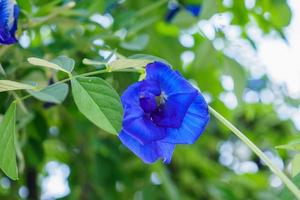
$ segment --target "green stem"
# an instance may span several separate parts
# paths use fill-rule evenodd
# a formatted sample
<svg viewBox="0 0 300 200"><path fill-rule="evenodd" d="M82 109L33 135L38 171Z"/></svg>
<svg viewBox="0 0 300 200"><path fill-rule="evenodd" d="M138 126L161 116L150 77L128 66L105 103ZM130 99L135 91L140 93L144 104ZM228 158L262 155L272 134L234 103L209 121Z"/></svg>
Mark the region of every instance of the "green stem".
<svg viewBox="0 0 300 200"><path fill-rule="evenodd" d="M28 111L22 100L20 98L15 91L12 91L12 93L14 97L19 103L20 108L25 112L23 113L26 113L27 115Z"/></svg>
<svg viewBox="0 0 300 200"><path fill-rule="evenodd" d="M239 130L214 109L210 107L209 108L209 109L212 115L213 115L222 123L229 129L241 140L261 159L270 169L274 174L278 176L291 192L300 200L300 191L296 185L278 168L272 162L254 143L250 140Z"/></svg>
<svg viewBox="0 0 300 200"><path fill-rule="evenodd" d="M99 70L85 73L73 76L69 76L68 78L64 79L53 84L50 86L53 86L58 84L67 82L75 78L85 77L95 75L104 73L117 72L140 72L139 70L133 69L126 69L111 71L106 70L108 69L102 69L104 70ZM28 94L30 95L27 95L16 100L18 102L22 102L22 101L27 99L31 97L32 95ZM40 90L38 91L40 91L44 89L44 88Z"/></svg>

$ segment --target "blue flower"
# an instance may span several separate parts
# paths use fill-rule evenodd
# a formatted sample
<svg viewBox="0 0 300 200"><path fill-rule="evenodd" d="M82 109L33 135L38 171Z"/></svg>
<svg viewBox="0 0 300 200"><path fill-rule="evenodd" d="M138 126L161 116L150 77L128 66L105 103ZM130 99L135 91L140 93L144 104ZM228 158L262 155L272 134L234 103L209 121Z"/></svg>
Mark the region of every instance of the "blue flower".
<svg viewBox="0 0 300 200"><path fill-rule="evenodd" d="M17 41L15 35L17 28L17 24L19 13L19 8L15 1L16 0L0 0L0 44L7 44L5 45L16 43Z"/></svg>
<svg viewBox="0 0 300 200"><path fill-rule="evenodd" d="M182 8L189 12L191 14L195 17L198 17L201 11L201 5L199 4L188 4L181 7L179 4L174 4L174 3L170 5L167 13L165 19L167 22L171 22L176 15Z"/></svg>
<svg viewBox="0 0 300 200"><path fill-rule="evenodd" d="M201 5L189 4L190 5L186 5L185 8L188 12L189 12L194 16L196 17L199 16L199 15L201 11L201 7L202 9Z"/></svg>
<svg viewBox="0 0 300 200"><path fill-rule="evenodd" d="M146 76L145 80L136 83L128 87L121 97L124 110L123 125L119 137L123 144L139 157L146 163L152 163L161 158L166 163L170 162L176 144L193 144L198 138L204 130L209 119L208 106L201 94L187 81L180 75L178 71L174 71L162 62L154 62L146 65Z"/></svg>

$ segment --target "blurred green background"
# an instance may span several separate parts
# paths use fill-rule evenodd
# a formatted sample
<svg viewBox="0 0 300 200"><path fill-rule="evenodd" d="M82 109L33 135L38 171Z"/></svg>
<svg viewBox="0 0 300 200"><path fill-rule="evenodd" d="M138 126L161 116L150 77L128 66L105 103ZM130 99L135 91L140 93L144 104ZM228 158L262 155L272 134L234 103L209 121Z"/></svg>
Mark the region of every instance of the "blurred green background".
<svg viewBox="0 0 300 200"><path fill-rule="evenodd" d="M284 29L290 24L293 14L287 0L205 0L201 1L183 0L182 4L200 4L202 9L199 18L182 9L171 22L166 22L165 17L168 10L168 2L164 0L78 0L74 2L66 0L17 0L22 10L18 28L19 44L8 46L0 46L0 62L5 72L0 78L18 81L33 81L45 87L51 79L55 81L63 79L65 75L30 65L26 58L34 56L50 60L63 54L76 60L76 73L88 72L102 67L82 64L84 58L107 62L120 54L127 57L135 55L147 54L163 58L201 90L209 103L213 107L239 128L264 151L278 167L290 174L291 160L298 152L274 149L275 147L298 139L297 130L294 123L286 113L288 109L299 109L299 99L289 95L285 86L271 81L263 66L257 64L255 60L260 43L256 36L264 37L270 35L277 40L289 43ZM208 128L194 145L177 145L171 164L165 165L159 162L153 165L146 165L121 144L117 137L103 132L87 120L77 109L70 94L67 99L60 105L45 107L44 103L32 98L24 101L17 113L17 140L19 148L17 154L20 177L19 181L12 181L0 172L0 199L80 199L84 200L105 199L132 199L136 200L169 199L233 200L248 199L255 200L278 199L283 187L281 181L243 144L230 132L212 117ZM130 84L139 80L138 74L130 73L114 73L101 76L114 86L120 94ZM14 97L27 95L23 90L18 92L0 93L0 120Z"/></svg>

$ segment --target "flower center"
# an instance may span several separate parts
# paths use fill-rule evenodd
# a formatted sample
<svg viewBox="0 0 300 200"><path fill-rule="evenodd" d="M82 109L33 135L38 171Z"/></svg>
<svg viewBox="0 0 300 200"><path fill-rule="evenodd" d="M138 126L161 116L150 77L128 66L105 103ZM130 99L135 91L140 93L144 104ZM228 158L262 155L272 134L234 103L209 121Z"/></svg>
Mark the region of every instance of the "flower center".
<svg viewBox="0 0 300 200"><path fill-rule="evenodd" d="M145 113L149 113L150 114L153 112L157 110L159 110L163 107L166 102L166 96L164 92L161 92L160 95L157 96L150 92L142 92L139 97L140 105L144 111Z"/></svg>
<svg viewBox="0 0 300 200"><path fill-rule="evenodd" d="M156 96L151 93L147 92L143 92L142 94L141 92L139 99L141 108L143 109L145 113L150 113L154 111L157 107Z"/></svg>
<svg viewBox="0 0 300 200"><path fill-rule="evenodd" d="M160 95L155 97L156 103L158 106L158 107L165 104L167 98L166 97L165 93L162 91Z"/></svg>

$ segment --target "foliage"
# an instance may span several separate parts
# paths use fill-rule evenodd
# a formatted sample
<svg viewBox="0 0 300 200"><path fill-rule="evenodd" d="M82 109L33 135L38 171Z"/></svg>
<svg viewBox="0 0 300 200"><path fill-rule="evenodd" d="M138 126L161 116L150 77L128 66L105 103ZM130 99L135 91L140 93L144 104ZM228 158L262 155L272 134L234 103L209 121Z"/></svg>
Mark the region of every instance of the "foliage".
<svg viewBox="0 0 300 200"><path fill-rule="evenodd" d="M272 102L266 103L260 100L250 103L245 102L245 94L250 91L258 93L265 89L270 90L278 98L287 100L281 104L297 106L296 100L290 98L265 75L259 78L251 76L246 65L228 54L225 49L233 44L224 27L212 26L213 37L203 33L199 22L208 22L219 14L228 13L232 16L230 23L240 30L239 38L254 50L258 45L246 29L253 24L264 34L276 33L279 38L286 40L283 29L288 25L291 19L291 11L286 0L273 0L257 1L249 8L243 1L233 0L229 6L220 0L187 0L179 1L183 4L200 2L202 9L199 17L192 16L184 9L180 11L175 19L169 23L164 20L167 9L167 1L135 0L75 1L17 0L21 9L18 33L20 43L9 46L0 46L0 77L5 84L0 84L0 91L7 90L0 93L0 143L0 168L4 171L0 175L0 199L19 199L18 191L24 186L29 190L28 199L36 199L43 194L41 180L49 175L45 167L50 160L66 164L70 170L68 182L71 192L61 199L214 199L218 200L253 199L278 199L281 188L271 188L269 182L271 174L265 165L253 154L239 159L237 138L212 118L209 126L195 145L178 147L170 165L164 165L159 162L153 165L146 165L124 147L115 135L120 130L122 113L119 96L130 84L136 82L144 75L141 67L153 60L164 60L178 70L207 96L211 105L247 134L252 141L263 149L281 157L286 168L292 156L286 149L298 150L298 145L285 146L286 150L272 148L297 139L296 130L291 121L280 119ZM245 161L253 161L259 170L255 173L241 173L235 166ZM233 161L227 165L221 162L224 144L232 144ZM238 103L237 108L231 109L221 99L221 95L234 93ZM226 89L221 81L224 76L233 78L234 90ZM194 42L192 46L183 45L178 39L187 34ZM195 58L189 63L182 62L182 54L190 51ZM15 180L17 176L14 166L18 166L20 180L16 181L9 180L9 186L5 185L6 175ZM293 176L299 171L299 162L293 161ZM223 48L217 48L215 41L221 41ZM9 163L1 161L6 157L12 158ZM10 140L3 142L3 138L9 136ZM28 98L28 93L36 98ZM15 99L19 104L12 103ZM10 86L3 89L3 85ZM7 146L8 152L3 150ZM13 163L17 157L17 164Z"/></svg>

